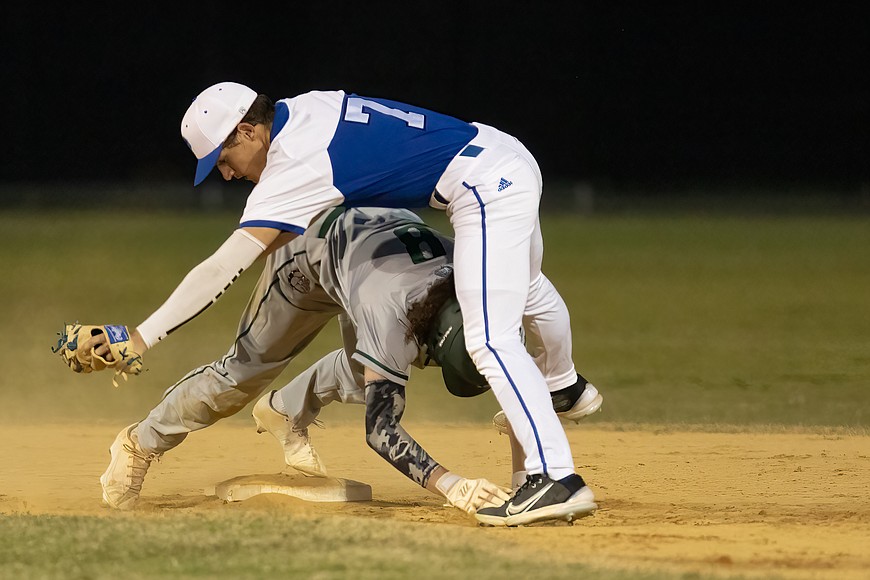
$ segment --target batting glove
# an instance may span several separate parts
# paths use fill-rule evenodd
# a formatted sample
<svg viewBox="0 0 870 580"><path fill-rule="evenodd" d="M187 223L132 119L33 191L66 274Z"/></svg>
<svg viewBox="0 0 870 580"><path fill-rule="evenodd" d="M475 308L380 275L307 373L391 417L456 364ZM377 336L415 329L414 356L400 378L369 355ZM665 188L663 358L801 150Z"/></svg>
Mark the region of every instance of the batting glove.
<svg viewBox="0 0 870 580"><path fill-rule="evenodd" d="M480 509L486 507L498 507L510 499L509 493L503 488L485 479L473 479L461 478L453 484L445 494L450 506L460 509L469 514L474 514Z"/></svg>

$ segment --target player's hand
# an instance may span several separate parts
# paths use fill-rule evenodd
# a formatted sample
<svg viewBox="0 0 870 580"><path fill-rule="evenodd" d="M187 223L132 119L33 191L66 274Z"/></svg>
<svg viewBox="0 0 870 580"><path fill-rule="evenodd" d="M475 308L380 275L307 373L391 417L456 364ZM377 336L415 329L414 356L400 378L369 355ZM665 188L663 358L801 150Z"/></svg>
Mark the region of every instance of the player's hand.
<svg viewBox="0 0 870 580"><path fill-rule="evenodd" d="M75 373L86 373L112 368L115 372L112 385L118 386L117 379L119 374L126 380L128 375L142 373L142 355L134 350L135 343L126 327L119 325L84 325L76 324L65 324L57 344L51 351L60 355L63 360Z"/></svg>
<svg viewBox="0 0 870 580"><path fill-rule="evenodd" d="M485 479L472 479L462 478L453 485L447 492L446 497L450 505L464 511L469 514L474 514L480 509L486 507L498 507L511 498L507 490Z"/></svg>
<svg viewBox="0 0 870 580"><path fill-rule="evenodd" d="M107 366L104 361L111 363L114 360L105 333L100 333L79 344L77 356L81 362L92 367L93 370L103 370ZM97 354L97 359L92 356Z"/></svg>

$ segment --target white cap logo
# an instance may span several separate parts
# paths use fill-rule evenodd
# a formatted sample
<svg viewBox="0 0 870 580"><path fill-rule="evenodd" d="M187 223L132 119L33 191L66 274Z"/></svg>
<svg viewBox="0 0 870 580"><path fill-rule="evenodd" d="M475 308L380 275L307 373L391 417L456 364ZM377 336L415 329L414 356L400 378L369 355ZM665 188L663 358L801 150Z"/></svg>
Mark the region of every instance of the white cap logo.
<svg viewBox="0 0 870 580"><path fill-rule="evenodd" d="M215 166L223 143L241 121L257 97L257 93L248 87L234 82L222 82L214 85L206 89L195 98L184 115L181 125L181 135L193 152L198 161L194 185L198 185Z"/></svg>

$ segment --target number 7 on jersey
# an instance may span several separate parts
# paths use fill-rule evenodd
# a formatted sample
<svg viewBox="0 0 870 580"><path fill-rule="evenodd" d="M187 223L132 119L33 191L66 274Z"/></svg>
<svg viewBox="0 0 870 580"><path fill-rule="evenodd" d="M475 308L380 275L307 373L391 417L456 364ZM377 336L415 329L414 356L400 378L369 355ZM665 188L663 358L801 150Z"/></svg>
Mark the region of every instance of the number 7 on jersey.
<svg viewBox="0 0 870 580"><path fill-rule="evenodd" d="M368 124L370 119L370 114L363 109L365 109L399 119L405 122L408 127L419 129L425 129L425 115L418 113L405 111L390 107L373 100L356 97L350 97L347 99L346 110L343 120L357 123Z"/></svg>

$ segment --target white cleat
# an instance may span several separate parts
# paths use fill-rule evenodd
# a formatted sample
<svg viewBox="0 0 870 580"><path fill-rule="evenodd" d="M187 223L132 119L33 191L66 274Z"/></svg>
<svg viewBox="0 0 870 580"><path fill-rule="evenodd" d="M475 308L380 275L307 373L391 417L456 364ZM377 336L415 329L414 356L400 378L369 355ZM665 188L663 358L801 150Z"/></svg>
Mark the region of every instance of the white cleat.
<svg viewBox="0 0 870 580"><path fill-rule="evenodd" d="M584 417L599 411L603 402L603 397L591 383L586 383L585 388L581 395L574 405L567 411L556 414L562 419L577 422Z"/></svg>
<svg viewBox="0 0 870 580"><path fill-rule="evenodd" d="M100 478L103 502L112 508L122 510L132 509L138 501L145 476L152 461L159 460L160 455L155 453L148 454L139 449L137 436L134 430L138 423L134 423L121 431L116 438L110 448L111 461L107 469Z"/></svg>
<svg viewBox="0 0 870 580"><path fill-rule="evenodd" d="M603 401L603 397L591 383L587 383L583 392L576 402L569 410L556 414L562 419L572 421L576 423L581 419L600 410ZM503 411L499 411L493 418L493 425L500 434L508 434L510 429L510 425Z"/></svg>
<svg viewBox="0 0 870 580"><path fill-rule="evenodd" d="M298 430L294 429L288 417L274 409L271 403L272 396L277 391L272 391L260 398L253 408L252 414L257 427L257 433L269 432L282 444L286 464L307 476L320 477L327 477L325 466L311 443L307 428Z"/></svg>
<svg viewBox="0 0 870 580"><path fill-rule="evenodd" d="M508 434L512 431L510 425L503 410L499 410L493 417L492 421L493 425L497 431L501 434Z"/></svg>

